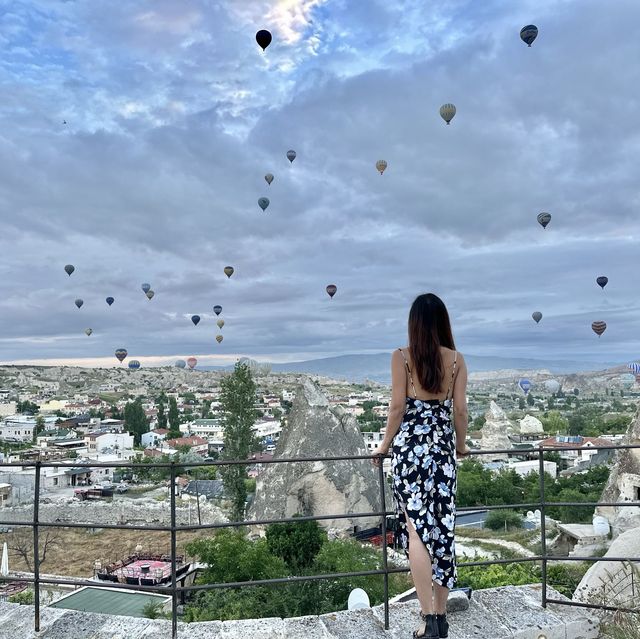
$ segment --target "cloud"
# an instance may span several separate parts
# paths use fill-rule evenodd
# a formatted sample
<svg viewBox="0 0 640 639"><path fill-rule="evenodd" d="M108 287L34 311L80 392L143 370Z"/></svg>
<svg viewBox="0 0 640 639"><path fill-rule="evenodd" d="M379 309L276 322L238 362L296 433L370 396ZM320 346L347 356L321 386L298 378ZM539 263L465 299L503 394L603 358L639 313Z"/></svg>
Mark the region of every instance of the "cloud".
<svg viewBox="0 0 640 639"><path fill-rule="evenodd" d="M238 354L283 359L392 349L406 341L406 312L415 295L432 289L448 303L462 352L608 361L629 359L639 352L636 260L640 195L636 173L639 146L637 41L619 36L640 14L635 2L623 0L605 8L594 0L520 3L506 7L502 2L347 2L339 0L182 4L133 0L126 7L102 0L86 5L24 0L3 15L1 77L6 98L0 107L0 361L45 360L108 362L115 348L125 346L133 357L152 363L190 354L232 358ZM518 38L519 27L533 21L541 28L539 38L530 50ZM272 28L275 40L264 55L253 40L258 28ZM217 345L213 304L223 305L225 342ZM459 110L450 127L437 115L441 103L452 101ZM607 320L608 330L599 341L589 327L594 318ZM552 223L544 232L535 219L540 210L552 212ZM157 296L149 303L139 287L149 280ZM594 282L603 273L611 279L603 293ZM390 164L382 178L374 168L382 157ZM324 292L328 282L339 286L333 301ZM263 214L256 201L269 196L271 205ZM229 263L237 270L230 280L221 271ZM530 317L535 309L545 314L539 326ZM284 156L290 147L298 152L293 165ZM69 262L77 267L70 279L62 269ZM188 319L196 312L204 318L197 328ZM86 300L80 311L72 303L77 296ZM276 176L270 187L263 178L268 171ZM108 294L117 299L111 308L103 301Z"/></svg>

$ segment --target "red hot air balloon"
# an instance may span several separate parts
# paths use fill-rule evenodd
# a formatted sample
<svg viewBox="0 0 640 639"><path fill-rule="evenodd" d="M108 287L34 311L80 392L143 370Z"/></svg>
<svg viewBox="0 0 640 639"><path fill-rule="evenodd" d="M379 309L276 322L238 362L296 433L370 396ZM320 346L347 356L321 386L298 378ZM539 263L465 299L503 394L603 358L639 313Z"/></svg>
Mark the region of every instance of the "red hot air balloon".
<svg viewBox="0 0 640 639"><path fill-rule="evenodd" d="M593 331L600 337L605 331L607 327L607 326L606 322L602 321L594 321L591 326Z"/></svg>
<svg viewBox="0 0 640 639"><path fill-rule="evenodd" d="M195 357L191 357L187 359L187 364L190 369L194 369L197 364L197 360Z"/></svg>
<svg viewBox="0 0 640 639"><path fill-rule="evenodd" d="M326 291L331 298L333 298L333 297L337 291L337 287L335 284L331 284L326 287Z"/></svg>

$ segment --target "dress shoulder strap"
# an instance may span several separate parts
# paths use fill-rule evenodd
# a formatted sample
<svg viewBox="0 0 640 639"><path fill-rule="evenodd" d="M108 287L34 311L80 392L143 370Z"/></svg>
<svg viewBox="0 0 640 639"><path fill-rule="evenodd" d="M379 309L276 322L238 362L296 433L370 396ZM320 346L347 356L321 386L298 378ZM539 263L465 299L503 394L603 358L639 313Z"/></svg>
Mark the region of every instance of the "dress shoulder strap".
<svg viewBox="0 0 640 639"><path fill-rule="evenodd" d="M450 392L452 391L453 382L454 382L456 366L457 356L457 351L454 351L454 360L453 365L452 374L447 392L446 397L446 399L449 399Z"/></svg>
<svg viewBox="0 0 640 639"><path fill-rule="evenodd" d="M397 349L400 351L403 357L408 375L413 391L414 399L417 395L410 368L405 354L402 348Z"/></svg>

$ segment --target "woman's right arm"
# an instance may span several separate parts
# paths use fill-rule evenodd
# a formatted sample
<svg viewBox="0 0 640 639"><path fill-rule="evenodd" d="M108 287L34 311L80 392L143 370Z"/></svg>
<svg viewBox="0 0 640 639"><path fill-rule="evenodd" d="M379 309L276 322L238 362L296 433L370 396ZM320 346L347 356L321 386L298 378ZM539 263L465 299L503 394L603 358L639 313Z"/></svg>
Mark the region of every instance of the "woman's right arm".
<svg viewBox="0 0 640 639"><path fill-rule="evenodd" d="M465 360L461 353L458 353L458 368L454 382L453 397L453 403L454 423L456 435L456 448L459 453L464 454L467 452L466 442L468 423L468 414L466 397L467 383L467 369Z"/></svg>

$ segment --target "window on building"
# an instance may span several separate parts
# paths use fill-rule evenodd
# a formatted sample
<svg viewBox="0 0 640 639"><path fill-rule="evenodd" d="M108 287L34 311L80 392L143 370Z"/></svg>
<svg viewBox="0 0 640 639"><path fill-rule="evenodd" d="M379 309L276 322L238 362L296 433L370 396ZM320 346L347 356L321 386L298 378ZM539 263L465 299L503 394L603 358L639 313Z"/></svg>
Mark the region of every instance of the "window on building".
<svg viewBox="0 0 640 639"><path fill-rule="evenodd" d="M634 486L634 501L640 501L640 486Z"/></svg>
<svg viewBox="0 0 640 639"><path fill-rule="evenodd" d="M53 480L53 484L54 486L58 486L58 478L54 478Z"/></svg>

